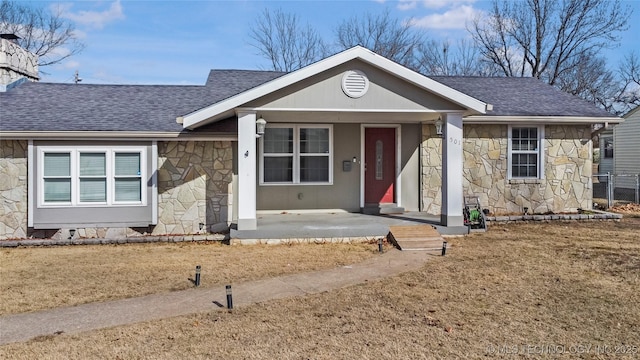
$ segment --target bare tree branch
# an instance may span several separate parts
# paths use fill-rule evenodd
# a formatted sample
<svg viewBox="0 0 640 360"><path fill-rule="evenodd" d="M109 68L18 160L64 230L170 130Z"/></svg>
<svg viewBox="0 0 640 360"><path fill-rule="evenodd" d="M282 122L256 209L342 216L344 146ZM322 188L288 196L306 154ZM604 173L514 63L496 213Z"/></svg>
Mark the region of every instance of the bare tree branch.
<svg viewBox="0 0 640 360"><path fill-rule="evenodd" d="M490 76L495 74L494 68L481 57L477 47L471 42L462 38L453 47L449 41L439 42L435 40L429 41L422 46L419 62L419 70L423 73L429 75L458 76Z"/></svg>
<svg viewBox="0 0 640 360"><path fill-rule="evenodd" d="M262 14L250 29L251 45L255 47L263 57L270 61L272 70L289 72L301 68L325 57L328 51L323 41L316 31L308 25L301 25L297 15L286 13L279 9L272 12L265 8Z"/></svg>
<svg viewBox="0 0 640 360"><path fill-rule="evenodd" d="M77 38L73 23L63 18L60 13L50 11L44 8L38 8L14 2L3 0L0 4L0 33L11 33L19 36L18 45L39 56L39 67L46 66L59 63L69 57L78 54L83 50L85 45Z"/></svg>
<svg viewBox="0 0 640 360"><path fill-rule="evenodd" d="M342 22L335 30L338 46L343 50L358 45L368 48L378 54L414 70L419 70L419 52L426 38L424 33L411 25L410 21L402 22L391 17L389 10L377 15L368 13L361 17L353 17Z"/></svg>
<svg viewBox="0 0 640 360"><path fill-rule="evenodd" d="M547 0L501 1L494 0L492 10L486 18L475 19L469 30L480 49L481 54L500 68L505 76L530 76L542 79L553 85L564 72L570 72L582 62L582 53L599 53L602 49L616 46L619 33L627 29L627 23L631 13L628 8L623 8L619 0Z"/></svg>

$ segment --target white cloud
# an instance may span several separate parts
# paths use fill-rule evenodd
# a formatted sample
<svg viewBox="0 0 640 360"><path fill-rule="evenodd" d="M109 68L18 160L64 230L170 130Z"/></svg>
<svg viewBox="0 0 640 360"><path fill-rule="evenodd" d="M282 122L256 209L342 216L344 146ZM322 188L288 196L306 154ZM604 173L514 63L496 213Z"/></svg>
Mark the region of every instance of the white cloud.
<svg viewBox="0 0 640 360"><path fill-rule="evenodd" d="M62 67L65 69L70 69L75 70L80 68L80 62L72 60L68 60L62 63Z"/></svg>
<svg viewBox="0 0 640 360"><path fill-rule="evenodd" d="M102 29L106 24L117 20L121 20L125 18L122 6L119 0L115 0L106 11L92 11L82 10L75 12L71 12L73 4L67 3L59 4L56 10L60 11L62 16L75 22L83 25L98 29Z"/></svg>
<svg viewBox="0 0 640 360"><path fill-rule="evenodd" d="M397 8L402 11L412 10L417 8L419 3L425 8L432 9L451 8L455 8L465 4L472 4L477 0L398 0ZM375 0L374 1L383 2L386 0Z"/></svg>
<svg viewBox="0 0 640 360"><path fill-rule="evenodd" d="M439 14L433 14L422 17L416 18L411 21L415 26L432 29L465 29L466 23L482 13L482 12L468 5L463 5Z"/></svg>
<svg viewBox="0 0 640 360"><path fill-rule="evenodd" d="M399 0L397 7L399 10L403 11L410 10L416 8L418 1L416 0Z"/></svg>
<svg viewBox="0 0 640 360"><path fill-rule="evenodd" d="M475 0L422 0L421 2L424 7L432 9L439 9L444 7L453 8L457 7L462 4L471 4L475 2Z"/></svg>

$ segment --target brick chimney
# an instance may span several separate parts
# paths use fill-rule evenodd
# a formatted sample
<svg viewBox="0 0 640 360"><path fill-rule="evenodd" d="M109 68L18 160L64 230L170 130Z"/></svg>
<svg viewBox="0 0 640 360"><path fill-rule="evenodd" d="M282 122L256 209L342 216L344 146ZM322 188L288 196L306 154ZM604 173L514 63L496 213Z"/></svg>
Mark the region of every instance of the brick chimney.
<svg viewBox="0 0 640 360"><path fill-rule="evenodd" d="M31 81L39 81L38 68L38 56L21 47L17 43L18 36L12 34L0 34L0 91L6 91L7 86L19 80L24 79Z"/></svg>

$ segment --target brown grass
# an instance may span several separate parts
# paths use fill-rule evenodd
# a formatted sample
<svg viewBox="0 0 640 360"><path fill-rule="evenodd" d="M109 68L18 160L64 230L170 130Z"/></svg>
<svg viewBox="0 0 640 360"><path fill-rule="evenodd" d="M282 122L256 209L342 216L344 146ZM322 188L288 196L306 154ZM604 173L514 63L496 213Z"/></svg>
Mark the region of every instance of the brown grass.
<svg viewBox="0 0 640 360"><path fill-rule="evenodd" d="M617 222L589 222L517 224L491 227L489 232L449 240L453 247L446 257L434 257L420 270L379 281L316 295L277 301L237 309L232 313L218 311L102 330L79 335L65 335L44 337L30 342L0 347L0 357L23 359L40 358L96 359L101 358L124 359L228 358L329 359L419 359L482 358L514 353L539 357L588 358L636 358L640 349L640 240L638 234L640 218ZM552 353L563 351L564 356Z"/></svg>
<svg viewBox="0 0 640 360"><path fill-rule="evenodd" d="M201 288L232 282L238 282L298 272L322 269L359 262L376 254L378 245L364 244L328 244L273 246L228 246L217 243L157 243L151 244L103 245L0 249L0 314L19 313L92 302L111 300L185 289L194 286L188 279L194 277L196 265L202 265Z"/></svg>

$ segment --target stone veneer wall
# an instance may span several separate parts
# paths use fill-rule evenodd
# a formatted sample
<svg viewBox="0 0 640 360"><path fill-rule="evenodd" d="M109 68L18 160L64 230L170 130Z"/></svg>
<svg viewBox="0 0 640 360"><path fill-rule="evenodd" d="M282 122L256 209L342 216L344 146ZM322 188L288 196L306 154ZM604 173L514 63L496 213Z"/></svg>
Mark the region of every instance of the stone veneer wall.
<svg viewBox="0 0 640 360"><path fill-rule="evenodd" d="M17 238L25 238L27 235L27 141L23 140L0 140L0 198L2 202L0 209L0 239Z"/></svg>
<svg viewBox="0 0 640 360"><path fill-rule="evenodd" d="M197 234L209 231L215 232L228 230L227 220L228 190L233 174L233 150L231 142L184 141L158 142L158 224L151 229L109 228L78 228L74 238L119 238L137 236L142 234L167 235ZM0 210L0 239L35 237L40 238L65 239L70 236L68 229L37 230L28 234L27 223L27 141L3 140L0 144L0 196L2 203ZM200 222L205 226L200 231Z"/></svg>
<svg viewBox="0 0 640 360"><path fill-rule="evenodd" d="M590 139L590 126L548 125L545 128L544 152L545 156L545 180L507 180L507 135L508 125L465 125L463 149L464 155L464 176L463 185L465 195L479 196L481 205L497 215L522 213L524 207L528 207L530 213L542 214L547 213L576 212L578 208L591 209L592 203L592 165L591 152L592 144L590 140L583 143L582 139ZM422 160L422 203L424 211L433 214L439 214L441 210L441 139L433 135L433 126L423 125Z"/></svg>
<svg viewBox="0 0 640 360"><path fill-rule="evenodd" d="M422 128L421 163L421 172L422 176L421 189L421 196L422 200L421 208L425 213L437 215L441 214L442 198L441 194L442 174L442 138L436 134L434 125L423 125Z"/></svg>
<svg viewBox="0 0 640 360"><path fill-rule="evenodd" d="M233 169L233 150L231 142L214 142L196 141L180 142L171 141L158 143L158 155L159 159L158 170L158 223L153 230L153 234L192 234L200 232L198 224L203 223L206 231L219 231L227 229L228 184L232 181Z"/></svg>

